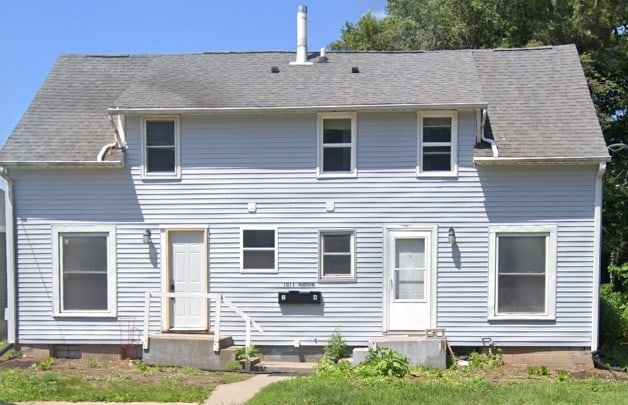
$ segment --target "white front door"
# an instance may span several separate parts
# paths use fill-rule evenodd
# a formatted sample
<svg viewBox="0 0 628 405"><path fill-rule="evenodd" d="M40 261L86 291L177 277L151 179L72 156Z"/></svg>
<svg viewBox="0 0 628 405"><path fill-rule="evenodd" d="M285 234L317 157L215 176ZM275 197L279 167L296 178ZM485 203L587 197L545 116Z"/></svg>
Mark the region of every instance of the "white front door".
<svg viewBox="0 0 628 405"><path fill-rule="evenodd" d="M399 230L388 230L387 235L387 254L386 277L388 303L387 308L388 332L420 331L431 327L431 279L432 275L431 246L431 232L427 231Z"/></svg>
<svg viewBox="0 0 628 405"><path fill-rule="evenodd" d="M180 293L205 293L207 285L206 244L204 231L169 231L169 291ZM170 328L177 330L207 330L207 300L199 298L175 298L170 300Z"/></svg>

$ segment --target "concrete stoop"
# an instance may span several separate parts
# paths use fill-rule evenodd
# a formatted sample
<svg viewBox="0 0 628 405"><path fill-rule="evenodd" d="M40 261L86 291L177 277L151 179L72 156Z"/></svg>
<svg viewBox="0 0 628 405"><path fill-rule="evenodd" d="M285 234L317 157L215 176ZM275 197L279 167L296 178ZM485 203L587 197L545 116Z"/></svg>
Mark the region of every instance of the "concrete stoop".
<svg viewBox="0 0 628 405"><path fill-rule="evenodd" d="M235 360L235 348L231 337L224 337L220 339L220 352L216 354L213 350L213 335L209 334L195 334L164 333L154 335L150 337L148 350L143 353L143 361L150 365L193 367L210 370L225 370L229 361Z"/></svg>
<svg viewBox="0 0 628 405"><path fill-rule="evenodd" d="M383 347L393 350L407 357L412 365L440 369L446 369L447 346L446 339L441 337L409 336L387 336L369 339L369 343L372 348ZM365 360L368 354L368 348L355 348L353 351L353 365L359 364Z"/></svg>

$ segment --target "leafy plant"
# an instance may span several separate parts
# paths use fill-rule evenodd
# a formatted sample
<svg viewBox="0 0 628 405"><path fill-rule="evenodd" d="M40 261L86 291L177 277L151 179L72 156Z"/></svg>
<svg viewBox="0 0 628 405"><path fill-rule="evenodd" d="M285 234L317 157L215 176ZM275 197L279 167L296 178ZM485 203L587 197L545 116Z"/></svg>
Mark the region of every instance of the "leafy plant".
<svg viewBox="0 0 628 405"><path fill-rule="evenodd" d="M557 373L557 377L559 381L566 381L570 379L571 377L571 372L567 370L558 370Z"/></svg>
<svg viewBox="0 0 628 405"><path fill-rule="evenodd" d="M32 368L44 371L49 371L54 361L54 357L48 357L45 359L43 359L36 363L31 366Z"/></svg>
<svg viewBox="0 0 628 405"><path fill-rule="evenodd" d="M347 359L342 359L335 361L325 356L316 363L315 370L316 374L323 375L342 375L346 376L351 374L352 370L351 365Z"/></svg>
<svg viewBox="0 0 628 405"><path fill-rule="evenodd" d="M235 355L237 360L249 360L256 357L259 357L261 354L260 350L253 345L249 345L251 346L241 347L236 350Z"/></svg>
<svg viewBox="0 0 628 405"><path fill-rule="evenodd" d="M493 352L486 353L472 352L469 355L468 360L471 367L483 369L486 368L495 368L500 367L503 363L502 349L498 349Z"/></svg>
<svg viewBox="0 0 628 405"><path fill-rule="evenodd" d="M375 350L369 348L369 353L365 361L355 367L355 372L358 376L369 377L383 376L384 377L396 377L401 378L406 376L410 371L410 362L406 357L388 348L379 347Z"/></svg>
<svg viewBox="0 0 628 405"><path fill-rule="evenodd" d="M628 341L628 293L624 293L614 290L612 284L603 284L600 289L600 329L602 340L604 345L613 345Z"/></svg>
<svg viewBox="0 0 628 405"><path fill-rule="evenodd" d="M549 369L548 367L544 365L539 365L541 366L529 366L527 367L528 375L533 376L548 376L549 374Z"/></svg>
<svg viewBox="0 0 628 405"><path fill-rule="evenodd" d="M137 369L145 375L149 375L151 371L150 368L145 362L141 361L135 361L134 364Z"/></svg>
<svg viewBox="0 0 628 405"><path fill-rule="evenodd" d="M234 371L241 370L242 366L241 368L240 362L235 360L231 360L227 362L226 366L228 370Z"/></svg>
<svg viewBox="0 0 628 405"><path fill-rule="evenodd" d="M338 362L340 359L348 358L348 348L346 343L344 339L341 334L336 330L331 336L325 348L324 356L328 359L334 362Z"/></svg>
<svg viewBox="0 0 628 405"><path fill-rule="evenodd" d="M102 366L100 362L96 359L92 357L89 357L87 360L87 364L89 368L101 368Z"/></svg>

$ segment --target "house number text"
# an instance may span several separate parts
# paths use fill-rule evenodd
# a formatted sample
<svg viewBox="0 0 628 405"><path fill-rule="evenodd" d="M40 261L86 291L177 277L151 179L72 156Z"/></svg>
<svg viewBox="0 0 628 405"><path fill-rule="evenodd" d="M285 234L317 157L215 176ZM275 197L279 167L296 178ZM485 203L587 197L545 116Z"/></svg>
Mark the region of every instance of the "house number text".
<svg viewBox="0 0 628 405"><path fill-rule="evenodd" d="M310 288L315 287L315 283L313 282L284 282L284 288Z"/></svg>

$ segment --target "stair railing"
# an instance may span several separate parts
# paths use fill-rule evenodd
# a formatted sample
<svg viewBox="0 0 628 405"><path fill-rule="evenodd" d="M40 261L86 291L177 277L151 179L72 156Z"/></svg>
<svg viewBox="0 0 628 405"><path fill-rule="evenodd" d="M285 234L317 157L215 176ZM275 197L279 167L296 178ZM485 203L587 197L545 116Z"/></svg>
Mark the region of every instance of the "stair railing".
<svg viewBox="0 0 628 405"><path fill-rule="evenodd" d="M196 298L209 300L211 308L211 302L215 302L215 314L213 348L214 352L220 352L220 341L221 331L220 329L223 303L239 316L245 321L245 342L247 349L251 344L251 330L253 326L259 333L264 333L263 328L247 314L234 304L221 293L195 293L173 292L153 292L147 291L145 294L144 317L143 340L143 349L148 351L149 345L150 301L152 297L169 298ZM208 321L211 316L211 310L207 312Z"/></svg>

